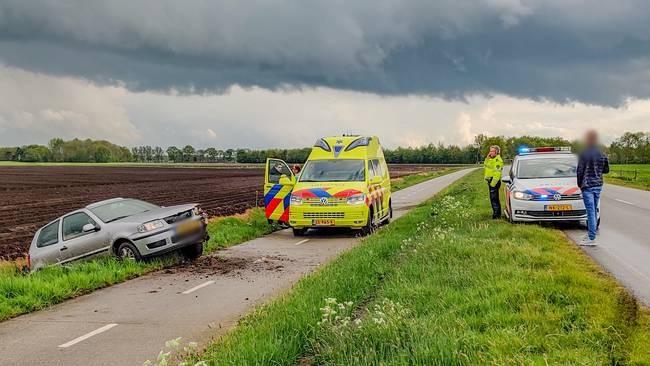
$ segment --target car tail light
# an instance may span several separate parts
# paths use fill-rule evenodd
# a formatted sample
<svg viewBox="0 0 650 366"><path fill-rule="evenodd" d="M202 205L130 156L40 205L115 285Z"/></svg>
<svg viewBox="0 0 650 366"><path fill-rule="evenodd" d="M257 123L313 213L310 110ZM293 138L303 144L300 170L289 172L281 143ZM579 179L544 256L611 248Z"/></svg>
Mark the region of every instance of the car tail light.
<svg viewBox="0 0 650 366"><path fill-rule="evenodd" d="M26 258L27 260L27 268L31 270L31 257L29 253L28 253Z"/></svg>

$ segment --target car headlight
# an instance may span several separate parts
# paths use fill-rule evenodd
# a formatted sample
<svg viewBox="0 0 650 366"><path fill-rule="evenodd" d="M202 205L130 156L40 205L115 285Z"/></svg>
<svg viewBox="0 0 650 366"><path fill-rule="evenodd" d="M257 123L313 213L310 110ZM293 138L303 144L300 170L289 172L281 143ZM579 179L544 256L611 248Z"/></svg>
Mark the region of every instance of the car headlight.
<svg viewBox="0 0 650 366"><path fill-rule="evenodd" d="M347 198L347 204L352 205L357 205L365 203L365 201L366 195L363 193L358 194L352 195Z"/></svg>
<svg viewBox="0 0 650 366"><path fill-rule="evenodd" d="M290 200L290 205L301 205L302 203L302 197L295 195L291 195Z"/></svg>
<svg viewBox="0 0 650 366"><path fill-rule="evenodd" d="M515 191L514 193L513 191L513 196L515 199L522 200L532 200L533 198L534 197L530 194L523 192L519 191Z"/></svg>
<svg viewBox="0 0 650 366"><path fill-rule="evenodd" d="M147 232L158 229L163 227L165 223L164 222L163 220L152 220L154 221L147 222L138 226L137 231L141 233Z"/></svg>

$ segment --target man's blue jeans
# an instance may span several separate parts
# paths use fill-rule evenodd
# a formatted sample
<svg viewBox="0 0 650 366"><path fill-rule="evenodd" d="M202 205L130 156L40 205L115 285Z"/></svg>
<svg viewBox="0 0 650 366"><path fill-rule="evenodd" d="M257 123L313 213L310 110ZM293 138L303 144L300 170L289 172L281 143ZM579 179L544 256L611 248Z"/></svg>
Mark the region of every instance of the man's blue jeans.
<svg viewBox="0 0 650 366"><path fill-rule="evenodd" d="M598 205L602 189L602 185L597 187L591 187L582 189L583 201L586 209L587 215L588 236L592 240L596 239L597 225L597 215Z"/></svg>

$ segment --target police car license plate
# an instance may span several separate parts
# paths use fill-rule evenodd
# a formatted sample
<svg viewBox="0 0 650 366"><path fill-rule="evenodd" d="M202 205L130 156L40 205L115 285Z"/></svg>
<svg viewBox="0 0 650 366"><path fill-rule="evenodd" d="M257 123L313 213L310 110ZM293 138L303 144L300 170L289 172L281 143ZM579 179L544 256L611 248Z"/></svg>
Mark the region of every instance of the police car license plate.
<svg viewBox="0 0 650 366"><path fill-rule="evenodd" d="M547 205L546 208L547 211L571 211L572 209L572 205L560 204L556 204L558 205Z"/></svg>
<svg viewBox="0 0 650 366"><path fill-rule="evenodd" d="M335 220L331 219L315 219L317 220L312 220L312 225L317 226L334 226L335 224Z"/></svg>
<svg viewBox="0 0 650 366"><path fill-rule="evenodd" d="M177 234L182 235L194 232L199 230L201 226L201 222L197 220L192 220L194 221L189 221L181 224L177 227L176 232Z"/></svg>

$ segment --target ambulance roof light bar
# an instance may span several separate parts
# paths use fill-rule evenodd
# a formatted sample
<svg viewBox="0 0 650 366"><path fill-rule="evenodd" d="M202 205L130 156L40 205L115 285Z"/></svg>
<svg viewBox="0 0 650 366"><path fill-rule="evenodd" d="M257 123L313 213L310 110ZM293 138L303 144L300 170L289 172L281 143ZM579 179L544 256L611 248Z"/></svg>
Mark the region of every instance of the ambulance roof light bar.
<svg viewBox="0 0 650 366"><path fill-rule="evenodd" d="M572 152L571 147L566 146L562 147L536 147L532 148L526 147L522 147L518 149L518 154L520 155L540 153L568 153Z"/></svg>

